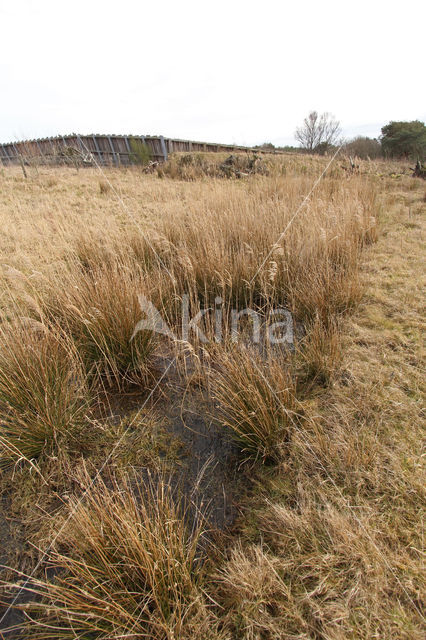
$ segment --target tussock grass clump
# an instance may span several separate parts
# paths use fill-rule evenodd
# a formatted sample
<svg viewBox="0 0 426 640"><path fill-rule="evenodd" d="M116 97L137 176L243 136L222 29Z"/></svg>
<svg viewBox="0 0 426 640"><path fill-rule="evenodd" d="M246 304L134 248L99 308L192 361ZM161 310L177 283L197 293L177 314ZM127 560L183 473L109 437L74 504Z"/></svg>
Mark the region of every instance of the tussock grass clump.
<svg viewBox="0 0 426 640"><path fill-rule="evenodd" d="M94 264L84 270L79 262L71 262L48 282L40 298L40 304L49 321L59 324L73 339L88 374L104 381L109 385L114 384L119 387L127 383L144 385L147 381L150 371L150 359L156 344L153 332L146 330L139 331L133 336L137 324L142 316L138 296L143 293L149 299L148 287L142 271L135 265L116 259L105 265Z"/></svg>
<svg viewBox="0 0 426 640"><path fill-rule="evenodd" d="M87 424L87 416L90 409L90 395L81 361L73 343L66 335L58 330L51 330L40 322L18 321L7 325L3 324L0 330L0 409L2 414L0 425L0 465L5 466L21 458L30 459L38 458L42 453L50 453L63 446L76 450L84 446L83 433Z"/></svg>
<svg viewBox="0 0 426 640"><path fill-rule="evenodd" d="M9 266L4 271L5 290L2 313L3 317L25 316L53 331L58 330L73 343L89 380L120 388L130 384L145 385L151 377L151 357L156 345L156 337L151 330L135 331L137 324L143 317L139 300L140 294L153 301L161 290L147 280L145 272L134 258L125 257L125 252L114 253L111 248L101 248L94 242L91 256L88 243L82 244L81 254L67 253L63 262L53 265L46 273L34 272L29 276Z"/></svg>
<svg viewBox="0 0 426 640"><path fill-rule="evenodd" d="M295 383L290 371L288 360L275 354L265 358L252 349L240 347L231 351L221 351L216 354L214 367L211 371L210 381L212 395L217 402L222 422L227 426L247 456L253 456L264 461L277 460L288 442L291 428L296 414Z"/></svg>
<svg viewBox="0 0 426 640"><path fill-rule="evenodd" d="M82 502L74 501L70 502L70 518L58 540L61 550L51 554L51 563L59 573L53 581L33 581L32 591L42 596L42 600L26 607L29 620L27 637L48 639L69 638L168 638L199 637L208 630L208 612L204 603L200 584L203 573L200 540L203 534L202 519L190 526L184 510L178 507L170 487L161 481L155 486L150 482L138 486L128 478L119 482L113 479L106 483L99 480L89 489Z"/></svg>
<svg viewBox="0 0 426 640"><path fill-rule="evenodd" d="M111 188L109 183L105 180L100 180L99 183L99 191L101 195L106 194L110 191Z"/></svg>

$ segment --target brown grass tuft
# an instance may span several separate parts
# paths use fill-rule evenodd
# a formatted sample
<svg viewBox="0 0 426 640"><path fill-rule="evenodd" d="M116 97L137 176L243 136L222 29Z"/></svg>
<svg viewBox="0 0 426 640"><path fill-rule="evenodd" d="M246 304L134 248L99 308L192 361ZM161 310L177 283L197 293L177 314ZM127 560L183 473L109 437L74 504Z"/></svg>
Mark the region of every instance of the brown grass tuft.
<svg viewBox="0 0 426 640"><path fill-rule="evenodd" d="M241 447L243 453L249 456L260 457L263 461L277 460L288 443L292 425L296 416L295 385L289 366L288 359L271 354L265 358L252 349L238 347L229 352L223 351L217 353L210 376L211 392L218 404L220 419L229 428Z"/></svg>
<svg viewBox="0 0 426 640"><path fill-rule="evenodd" d="M30 460L38 457L43 453L50 453L62 447L77 450L84 448L84 433L90 409L90 395L81 360L72 341L61 331L51 329L39 322L24 319L7 325L3 324L0 330L0 407L3 414L0 435L0 465L5 466L22 458Z"/></svg>
<svg viewBox="0 0 426 640"><path fill-rule="evenodd" d="M194 630L199 638L207 629L209 615L200 586L203 556L200 541L203 534L203 521L200 514L192 526L188 520L189 515L176 504L176 498L169 486L159 479L135 486L135 479L123 478L120 483L112 478L107 484L99 479L89 488L82 501L73 500L69 505L69 515L56 546L62 550L51 551L50 562L58 576L50 581L32 580L29 590L42 598L23 607L29 620L25 637L38 638L122 638L154 637L158 638L191 637ZM90 478L86 477L83 482L90 483Z"/></svg>

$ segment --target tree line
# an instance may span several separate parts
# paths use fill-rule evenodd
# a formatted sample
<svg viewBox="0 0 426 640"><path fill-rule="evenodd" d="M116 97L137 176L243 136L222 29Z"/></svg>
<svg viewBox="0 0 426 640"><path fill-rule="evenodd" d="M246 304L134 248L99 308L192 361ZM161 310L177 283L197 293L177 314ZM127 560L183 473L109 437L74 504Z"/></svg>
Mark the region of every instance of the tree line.
<svg viewBox="0 0 426 640"><path fill-rule="evenodd" d="M422 163L426 158L426 124L418 120L410 121L392 121L381 128L381 135L377 138L372 138L365 136L358 136L350 140L343 140L340 123L333 115L327 112L320 114L316 111L311 111L300 126L295 130L295 137L300 147L276 147L271 143L265 143L258 147L265 150L277 148L281 150L297 151L323 155L341 147L351 156L374 159L379 157L413 159Z"/></svg>

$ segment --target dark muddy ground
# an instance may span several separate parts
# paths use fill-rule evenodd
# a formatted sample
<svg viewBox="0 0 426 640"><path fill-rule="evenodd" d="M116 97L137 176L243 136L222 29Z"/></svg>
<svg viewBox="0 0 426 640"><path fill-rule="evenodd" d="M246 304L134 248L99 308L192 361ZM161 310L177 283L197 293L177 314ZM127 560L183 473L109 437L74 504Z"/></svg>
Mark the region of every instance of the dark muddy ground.
<svg viewBox="0 0 426 640"><path fill-rule="evenodd" d="M168 369L170 358L159 358L157 363L158 375L165 374L157 390L145 405L155 407L156 414L161 416L161 422L164 429L176 443L177 457L169 478L187 505L195 505L207 515L207 527L213 531L223 531L231 526L237 516L238 476L238 449L232 442L227 431L214 418L214 406L206 391L195 386L188 389L182 382L173 363ZM23 533L15 534L11 525L7 496L0 501L0 565L19 566L19 556L25 552L25 542ZM134 394L125 398L111 398L109 420L119 421L142 406L146 400L146 396ZM6 628L22 621L23 615L20 611L11 609L0 624L0 638L7 640L23 640L24 634L14 631L6 632ZM17 602L21 603L31 599L31 594L21 592ZM8 607L0 606L0 619ZM0 567L0 579L7 573ZM146 469L141 469L141 478L145 475Z"/></svg>
<svg viewBox="0 0 426 640"><path fill-rule="evenodd" d="M8 500L6 496L2 496L0 503L0 579L7 577L8 570L4 567L12 566L16 566L19 550L23 548L23 541L20 536L19 531L15 531L10 517ZM12 609L6 613L7 607L0 604L0 639L10 640L13 638L18 638L21 636L16 632L9 632L3 631L7 628L18 624L23 621L23 614L16 609ZM29 599L29 595L21 594L20 599L20 603Z"/></svg>

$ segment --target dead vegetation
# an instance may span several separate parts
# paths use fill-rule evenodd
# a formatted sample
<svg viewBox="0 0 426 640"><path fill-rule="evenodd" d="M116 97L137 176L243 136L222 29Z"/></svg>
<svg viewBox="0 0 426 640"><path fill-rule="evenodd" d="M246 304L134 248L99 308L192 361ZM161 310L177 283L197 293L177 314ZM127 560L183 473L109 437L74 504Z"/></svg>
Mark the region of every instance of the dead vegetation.
<svg viewBox="0 0 426 640"><path fill-rule="evenodd" d="M422 189L406 190L410 183L403 189L390 186L384 198L383 234L364 259L363 279L367 287L364 303L339 331L345 344L338 376L322 392L311 393L302 401L305 419L293 429L291 443L279 473L259 475L258 481L262 499L255 518L249 518L245 527L244 544L236 544L218 575L235 637L259 638L292 637L321 638L421 638L424 633L424 577L420 569L423 545L422 508L425 499L422 461L423 439L422 432L424 387L419 357L422 301L416 271L423 258L419 231L424 225L419 208L413 220L412 210L421 199ZM405 227L409 218L416 227Z"/></svg>
<svg viewBox="0 0 426 640"><path fill-rule="evenodd" d="M210 177L234 179L240 179L254 174L269 175L268 163L258 155L254 154L233 154L223 159L217 159L218 154L202 154L204 153L192 154L188 153L186 154L173 154L167 162L157 167L157 174L161 177L165 176L176 179L185 180L196 180L205 177Z"/></svg>
<svg viewBox="0 0 426 640"><path fill-rule="evenodd" d="M29 542L49 551L19 564L4 578L4 600L19 591L18 581L37 567L24 591L38 596L24 611L31 619L22 637L55 638L244 638L248 640L284 638L420 638L422 633L421 524L421 382L420 363L421 299L415 276L421 259L420 231L424 209L423 182L406 176L406 167L366 162L354 174L332 166L313 194L305 199L325 160L302 156L265 159L266 170L254 159L251 171L216 157L188 155L172 158L158 175L132 170L108 170L101 180L95 170L43 169L25 181L14 168L1 173L0 205L2 263L0 379L2 485L7 499L18 473L20 487L11 498ZM185 512L170 485L154 424L166 416L167 383L183 399L201 389L215 404L211 419L226 427L242 453L235 467L246 489L239 497L240 519L217 548L201 503ZM248 307L260 315L262 332L274 307L291 310L296 326L294 349L277 349L263 339L250 347L251 318L237 317L242 340L234 341L233 311ZM141 317L140 294L155 305L175 337L134 330ZM191 317L204 311L198 331L182 332L183 300ZM133 397L141 420L129 417L128 400ZM155 472L155 482L147 480L147 468ZM178 452L166 459L179 466ZM174 375L163 376L172 362Z"/></svg>
<svg viewBox="0 0 426 640"><path fill-rule="evenodd" d="M74 499L69 502L68 513L50 556L51 567L58 576L55 581L31 580L31 592L41 598L24 608L27 616L26 637L48 639L84 637L88 634L98 638L116 637L181 637L201 637L213 621L209 616L209 610L200 585L204 573L202 543L203 517L191 527L185 515L184 507L177 506L178 502L168 486L162 483L148 482L141 487L135 478L110 479L108 485L100 479L95 486L90 486L90 478L82 476L81 481L89 487L83 502Z"/></svg>

